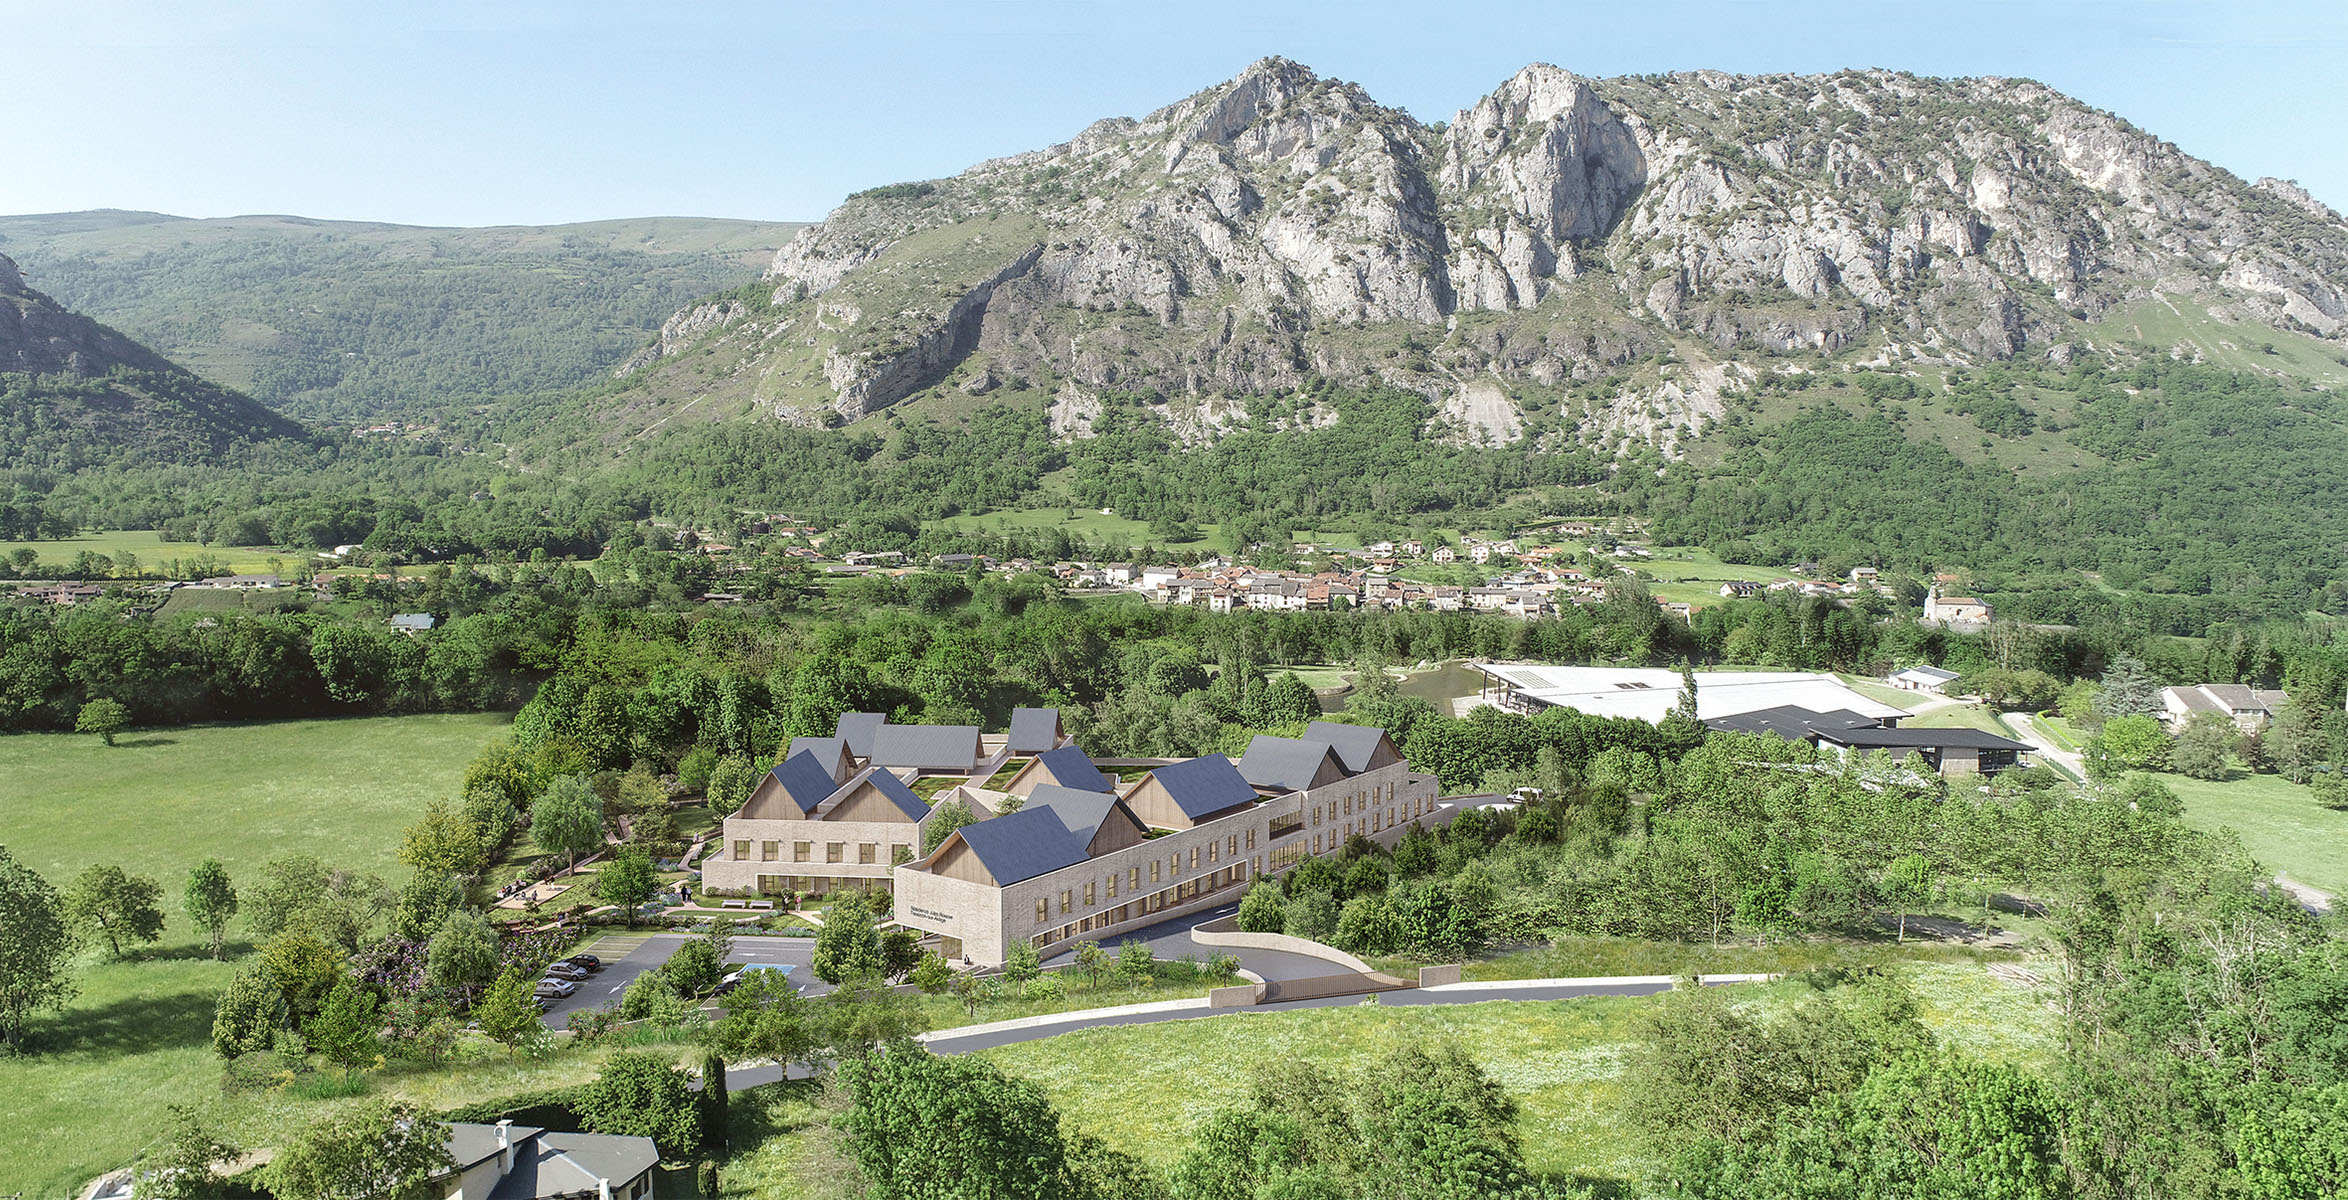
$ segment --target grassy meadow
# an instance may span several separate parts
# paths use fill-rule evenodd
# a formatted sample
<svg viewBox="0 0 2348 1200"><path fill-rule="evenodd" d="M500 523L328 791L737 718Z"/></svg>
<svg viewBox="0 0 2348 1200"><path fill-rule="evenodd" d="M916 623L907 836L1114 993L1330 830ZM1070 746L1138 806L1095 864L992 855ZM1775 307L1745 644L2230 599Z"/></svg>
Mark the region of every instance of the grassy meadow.
<svg viewBox="0 0 2348 1200"><path fill-rule="evenodd" d="M30 1200L64 1196L97 1173L127 1162L153 1137L169 1104L193 1104L211 1109L248 1144L269 1144L283 1106L312 1103L271 1096L222 1097L220 1065L208 1045L214 1000L250 952L232 925L230 962L212 962L179 911L187 873L203 857L219 858L242 887L268 859L305 850L336 866L400 876L394 856L401 830L429 798L454 795L465 763L507 723L501 715L462 715L256 723L131 731L111 750L87 735L23 734L0 738L0 810L7 849L60 888L89 864L114 863L163 883L167 924L162 941L113 961L101 947L84 951L78 974L79 996L62 1012L42 1013L30 1025L31 1053L0 1060L0 1194L20 1191ZM463 1072L433 1086L462 1087Z"/></svg>
<svg viewBox="0 0 2348 1200"><path fill-rule="evenodd" d="M69 565L84 551L118 560L125 551L135 556L142 569L152 572L170 559L189 560L206 557L217 560L228 573L251 574L270 572L272 559L286 572L305 557L304 553L270 548L235 547L166 540L155 530L88 532L70 539L17 542L0 541L0 557L7 557L19 548L34 550L41 565Z"/></svg>
<svg viewBox="0 0 2348 1200"><path fill-rule="evenodd" d="M2197 829L2232 828L2258 862L2298 883L2310 885L2339 896L2348 896L2348 813L2318 806L2311 789L2278 776L2237 772L2231 780L2207 782L2169 773L2159 776L2184 802L2184 822Z"/></svg>

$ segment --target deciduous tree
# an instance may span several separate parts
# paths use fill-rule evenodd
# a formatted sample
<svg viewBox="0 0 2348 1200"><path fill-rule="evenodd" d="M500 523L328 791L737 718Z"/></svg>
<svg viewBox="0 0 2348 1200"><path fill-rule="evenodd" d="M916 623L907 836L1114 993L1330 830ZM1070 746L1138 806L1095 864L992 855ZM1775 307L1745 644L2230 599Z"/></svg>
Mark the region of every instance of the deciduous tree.
<svg viewBox="0 0 2348 1200"><path fill-rule="evenodd" d="M325 1116L280 1148L264 1172L271 1192L282 1200L429 1200L437 1194L434 1184L454 1166L448 1150L449 1126L420 1109L403 1103L369 1102Z"/></svg>
<svg viewBox="0 0 2348 1200"><path fill-rule="evenodd" d="M0 846L0 1043L12 1048L22 1047L28 1017L41 1009L62 1007L76 992L68 967L78 942L66 916L65 903L50 884Z"/></svg>
<svg viewBox="0 0 2348 1200"><path fill-rule="evenodd" d="M692 1090L688 1074L663 1059L647 1053L628 1051L612 1055L595 1080L578 1091L576 1105L587 1128L596 1133L652 1138L664 1158L680 1159L698 1146L702 1136L702 1106Z"/></svg>
<svg viewBox="0 0 2348 1200"><path fill-rule="evenodd" d="M226 927L238 911L239 899L225 868L217 859L205 858L192 870L183 902L184 911L191 923L206 934L214 959L222 957Z"/></svg>
<svg viewBox="0 0 2348 1200"><path fill-rule="evenodd" d="M812 952L812 968L816 977L835 986L855 977L879 974L883 966L876 924L871 911L862 897L851 895L828 906Z"/></svg>
<svg viewBox="0 0 2348 1200"><path fill-rule="evenodd" d="M129 874L116 865L94 865L84 870L69 886L64 897L68 918L77 926L107 942L111 954L119 958L124 941L153 942L159 939L164 925L161 883L150 878Z"/></svg>
<svg viewBox="0 0 2348 1200"><path fill-rule="evenodd" d="M618 906L631 930L637 924L639 907L651 899L659 887L659 878L649 857L641 847L628 846L622 848L596 872L596 894L598 898Z"/></svg>
<svg viewBox="0 0 2348 1200"><path fill-rule="evenodd" d="M113 747L119 734L129 726L130 714L125 706L112 699L101 698L88 701L79 710L74 724L77 733L96 734L106 746Z"/></svg>
<svg viewBox="0 0 2348 1200"><path fill-rule="evenodd" d="M584 776L566 775L555 778L531 806L531 838L534 845L547 852L565 855L570 865L575 865L579 857L603 846L604 832L601 801Z"/></svg>
<svg viewBox="0 0 2348 1200"><path fill-rule="evenodd" d="M472 1013L484 1035L507 1047L511 1059L518 1044L544 1030L531 981L510 967L490 986Z"/></svg>
<svg viewBox="0 0 2348 1200"><path fill-rule="evenodd" d="M344 1068L347 1078L358 1069L375 1061L380 1051L378 1034L383 1024L378 1000L372 992L345 978L337 981L315 1016L304 1026L304 1033L311 1046L330 1061Z"/></svg>

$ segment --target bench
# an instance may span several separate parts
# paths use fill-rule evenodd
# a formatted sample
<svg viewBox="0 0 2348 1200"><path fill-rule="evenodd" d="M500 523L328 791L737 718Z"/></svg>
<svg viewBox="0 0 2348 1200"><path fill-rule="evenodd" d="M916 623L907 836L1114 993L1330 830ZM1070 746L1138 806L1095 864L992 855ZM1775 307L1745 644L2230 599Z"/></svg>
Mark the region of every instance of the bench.
<svg viewBox="0 0 2348 1200"><path fill-rule="evenodd" d="M746 909L750 907L749 902L742 900L727 900L722 903L722 907L726 909Z"/></svg>
<svg viewBox="0 0 2348 1200"><path fill-rule="evenodd" d="M774 901L749 901L748 908L755 910L763 910L770 911L774 909Z"/></svg>

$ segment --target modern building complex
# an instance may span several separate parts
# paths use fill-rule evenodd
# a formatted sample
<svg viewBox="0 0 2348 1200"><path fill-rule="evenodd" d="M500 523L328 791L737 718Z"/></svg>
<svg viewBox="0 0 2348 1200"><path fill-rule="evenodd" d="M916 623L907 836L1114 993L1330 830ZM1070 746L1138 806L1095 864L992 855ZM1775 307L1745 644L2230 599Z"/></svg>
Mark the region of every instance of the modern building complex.
<svg viewBox="0 0 2348 1200"><path fill-rule="evenodd" d="M1944 776L1989 775L2020 764L2020 756L2031 748L2027 744L1980 730L1963 728L1895 728L1887 721L1847 709L1817 711L1792 705L1706 719L1705 724L1714 731L1774 735L1793 741L1803 741L1840 753L1886 752L1896 759L1914 756L1928 769Z"/></svg>
<svg viewBox="0 0 2348 1200"><path fill-rule="evenodd" d="M1679 672L1670 669L1616 668L1495 663L1473 665L1488 678L1479 695L1484 701L1512 711L1530 713L1551 707L1571 708L1593 715L1659 721L1677 704L1684 682ZM1847 709L1888 725L1906 715L1905 710L1868 698L1828 674L1801 672L1714 672L1695 672L1698 717L1705 720L1789 706L1823 712Z"/></svg>
<svg viewBox="0 0 2348 1200"><path fill-rule="evenodd" d="M1076 755L1041 756L1010 783L1031 786L1019 808L958 829L930 856L895 870L898 921L938 935L948 956L983 964L999 964L1015 941L1046 947L1071 939L1103 937L1230 900L1256 876L1280 873L1309 856L1334 852L1355 835L1369 836L1426 816L1436 807L1436 780L1413 772L1381 728L1315 722L1300 739L1258 736L1237 764L1219 754L1153 765L1123 784L1097 772L1088 780ZM968 789L976 807L993 799L986 789Z"/></svg>

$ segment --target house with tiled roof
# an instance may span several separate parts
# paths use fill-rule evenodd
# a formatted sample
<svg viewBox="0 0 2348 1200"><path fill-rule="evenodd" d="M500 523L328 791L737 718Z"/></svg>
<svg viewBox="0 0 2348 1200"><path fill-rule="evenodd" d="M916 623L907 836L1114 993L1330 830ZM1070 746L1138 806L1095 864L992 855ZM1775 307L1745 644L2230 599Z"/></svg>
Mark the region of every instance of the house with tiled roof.
<svg viewBox="0 0 2348 1200"><path fill-rule="evenodd" d="M2173 728L2181 725L2197 713L2208 712L2225 716L2246 733L2268 724L2289 695L2284 691L2259 689L2239 684L2210 684L2185 687L2171 687L2162 689L2163 721Z"/></svg>

